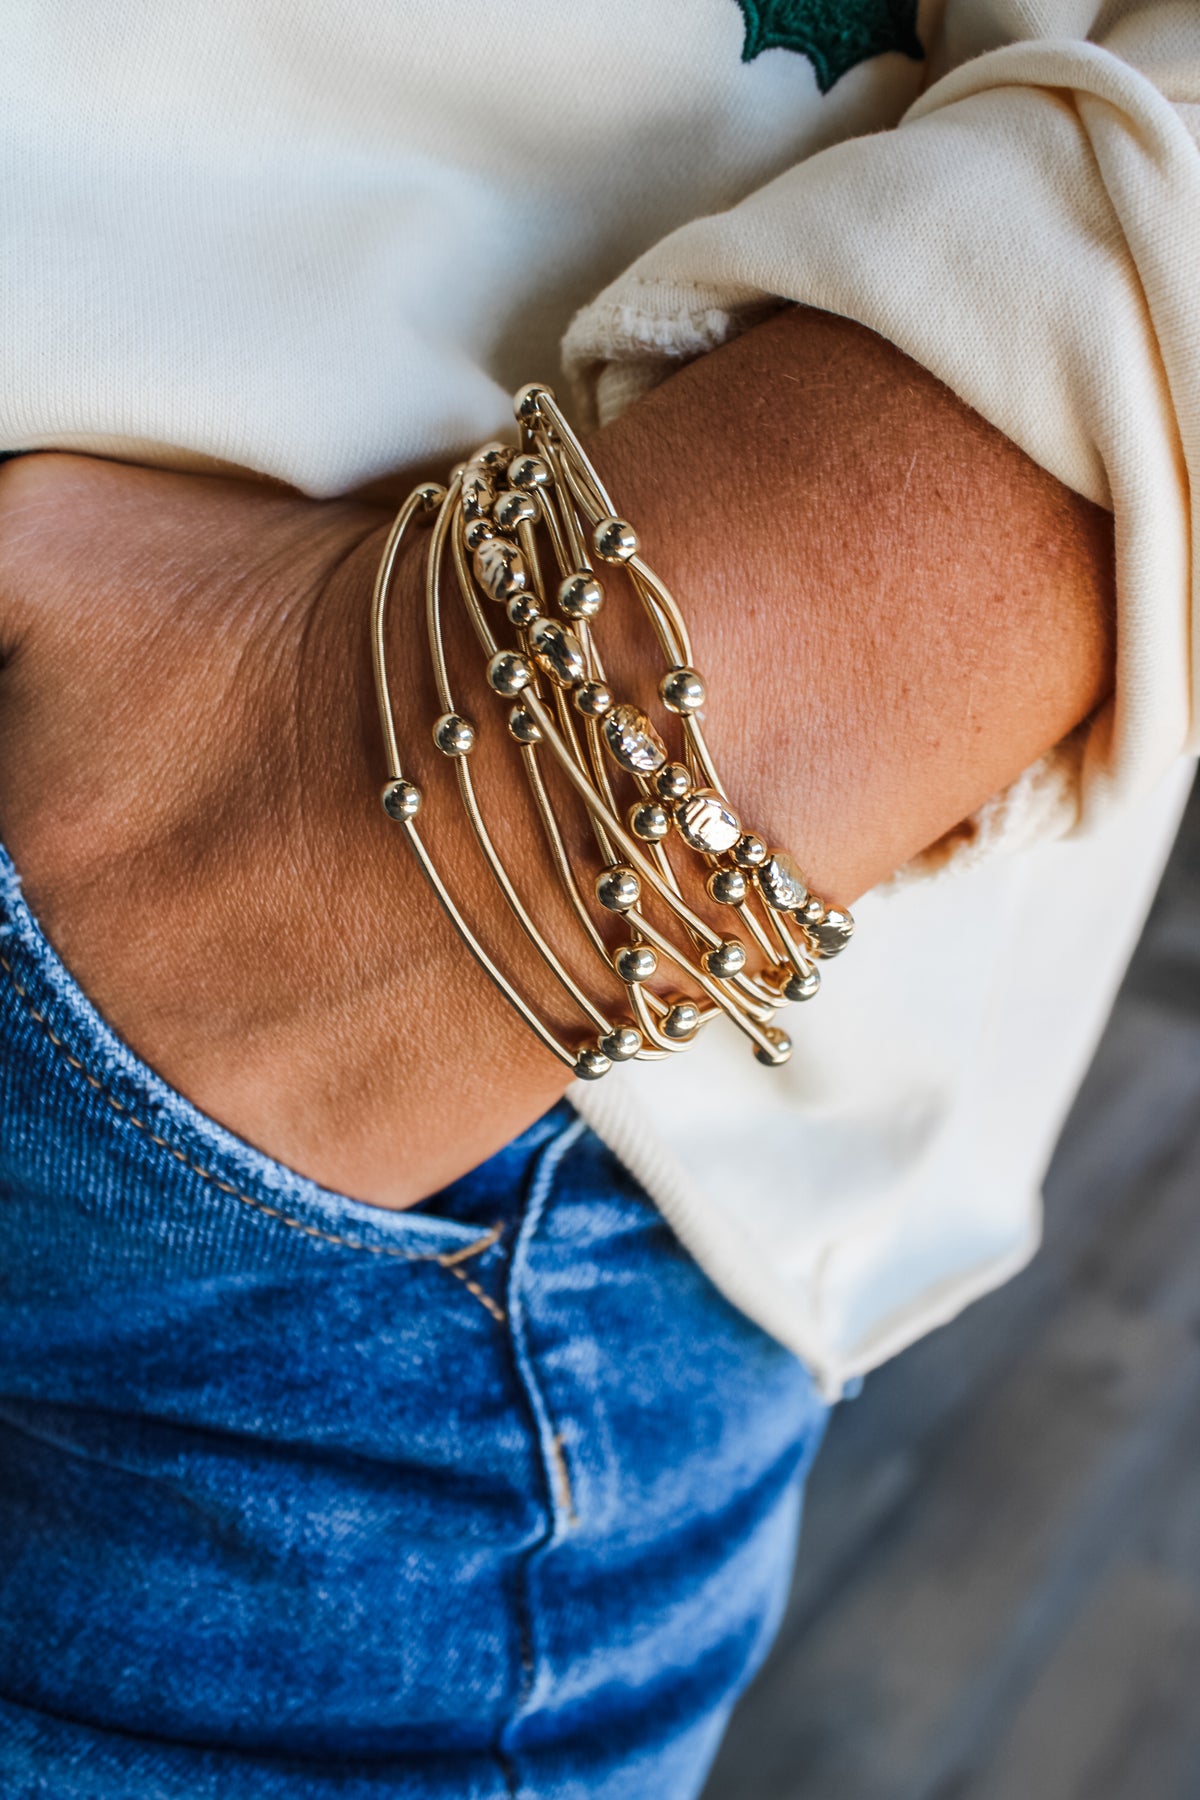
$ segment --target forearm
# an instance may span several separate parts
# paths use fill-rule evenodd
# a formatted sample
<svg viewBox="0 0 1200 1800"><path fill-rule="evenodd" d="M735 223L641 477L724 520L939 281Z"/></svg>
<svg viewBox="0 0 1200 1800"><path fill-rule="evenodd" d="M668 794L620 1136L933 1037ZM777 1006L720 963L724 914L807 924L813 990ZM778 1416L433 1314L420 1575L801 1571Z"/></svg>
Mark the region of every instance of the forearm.
<svg viewBox="0 0 1200 1800"><path fill-rule="evenodd" d="M692 629L697 662L707 681L706 729L736 804L772 841L792 847L817 890L847 903L950 828L1070 731L1106 695L1112 679L1111 519L1057 484L924 372L880 340L845 321L795 310L682 372L589 443L617 503L635 522L645 557L674 590ZM580 1024L538 968L469 838L449 768L428 746L428 723L437 707L423 675L424 694L406 693L401 706L444 867L487 943L565 1035ZM580 948L572 972L594 988L600 974L547 873L546 852L511 750L495 729L475 762L508 858L554 942ZM504 1084L546 1104L564 1084L561 1074L453 944L445 973L459 999L472 994ZM652 698L657 653L648 635L629 632L631 608L609 608L597 627L612 686L621 697ZM471 715L493 726L502 710L480 681L480 660L463 623L459 648ZM416 558L407 570L414 620L420 612ZM506 766L503 789L496 788L495 756Z"/></svg>
<svg viewBox="0 0 1200 1800"><path fill-rule="evenodd" d="M708 726L731 789L781 842L792 845L817 890L848 903L960 821L1081 722L1112 688L1115 628L1111 516L1066 490L914 363L869 331L827 315L793 308L672 378L598 436L591 449L637 525L646 555L682 602L693 630L698 665L709 678Z"/></svg>
<svg viewBox="0 0 1200 1800"><path fill-rule="evenodd" d="M0 825L54 941L115 1027L192 1100L262 1148L328 1185L386 1205L408 1205L474 1165L555 1100L567 1080L466 955L377 798L383 767L366 629L369 593L386 521L367 507L318 507L260 490L60 458L62 472L17 464L0 479L0 642L13 653L0 681ZM1085 717L1111 683L1110 519L1069 494L907 360L856 326L795 311L675 376L590 445L652 564L678 594L710 692L705 724L732 796L754 827L794 850L820 893L848 902L956 822ZM428 792L422 825L469 919L509 973L563 1030L579 1026L518 932L472 843L448 765L429 741L436 705L425 646L420 556L402 564L394 617L396 704L407 764ZM606 985L556 885L499 708L460 620L450 635L465 706L486 729L475 763L487 814L546 931L583 983ZM626 637L616 608L600 634L615 689L647 696L645 644Z"/></svg>

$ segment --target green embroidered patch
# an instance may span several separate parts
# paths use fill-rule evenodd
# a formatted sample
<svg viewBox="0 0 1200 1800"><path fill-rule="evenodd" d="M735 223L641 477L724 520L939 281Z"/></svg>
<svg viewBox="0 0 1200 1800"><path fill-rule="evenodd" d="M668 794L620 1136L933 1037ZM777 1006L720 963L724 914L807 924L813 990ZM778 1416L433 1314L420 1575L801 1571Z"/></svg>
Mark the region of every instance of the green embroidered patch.
<svg viewBox="0 0 1200 1800"><path fill-rule="evenodd" d="M821 93L828 93L842 75L859 63L887 51L895 51L921 61L925 54L916 33L917 0L738 0L746 22L742 60L748 62L770 47L790 49L810 58Z"/></svg>

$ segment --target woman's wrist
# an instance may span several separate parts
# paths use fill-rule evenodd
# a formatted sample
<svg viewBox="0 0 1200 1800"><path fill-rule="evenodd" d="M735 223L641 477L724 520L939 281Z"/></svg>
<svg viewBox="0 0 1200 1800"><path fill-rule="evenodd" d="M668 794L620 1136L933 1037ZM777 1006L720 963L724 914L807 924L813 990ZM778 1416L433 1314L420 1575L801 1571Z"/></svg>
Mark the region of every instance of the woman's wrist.
<svg viewBox="0 0 1200 1800"><path fill-rule="evenodd" d="M518 402L538 458L525 471L501 445L482 452L436 503L428 579L450 593L442 609L451 674L424 680L426 723L444 713L457 738L434 756L402 711L398 795L424 802L407 835L471 948L568 1068L579 1045L580 1019L563 1026L527 984L539 961L524 924L593 1024L604 999L563 966L581 925L606 958L589 916L571 921L552 873L555 860L569 895L591 897L591 873L614 857L641 868L636 843L622 838L623 803L604 798L613 772L601 750L553 723L553 681L587 684L594 630L609 691L646 706L662 660L702 665L705 735L729 781L727 793L774 841L797 842L809 887L837 900L892 872L1073 727L1105 678L1108 521L1060 489L938 384L877 339L845 322L794 312L668 383L593 444L619 512L636 518L635 583L609 582L602 618L580 631L572 674L538 638L564 628L539 616L553 590L516 594L535 557L535 524L566 574L595 529L598 555L619 562L629 549L603 546L604 517L615 505L596 485L552 400L533 387ZM544 770L563 764L603 834L578 860L543 842L536 813L513 773L521 764L482 676L476 630L488 654L502 644L526 688L517 711L546 743L524 757ZM646 563L668 578L692 636L656 643L633 590L653 580ZM766 369L821 396L803 419L807 453L799 468L786 457L788 405L772 420ZM741 1019L740 998L704 984L746 966L747 949L700 922L680 898L680 918L734 968L703 965L698 986ZM1044 645L1039 634L1066 625L1071 655L1047 683L1028 680ZM964 718L963 677L978 668L991 685L975 718ZM994 575L1014 581L1017 602L996 619ZM632 898L598 892L603 905L638 908L639 881L618 869ZM765 1040L762 1019L742 1021L768 1061L788 1046ZM499 843L482 783L495 786L503 846L498 862L486 832ZM1006 513L1030 539L993 541L997 519ZM493 601L504 600L517 641L507 631L487 628ZM951 604L930 603L929 580L954 577ZM620 1034L601 1022L598 1049L615 1058ZM975 530L964 552L958 514L965 499ZM635 909L635 933L670 951ZM639 882L671 899L648 861ZM638 1010L641 1037L669 1048ZM413 498L396 529L416 530ZM697 740L702 779L717 781ZM508 479L539 491L500 494ZM644 1009L645 992L633 986L627 1001ZM428 647L440 668L444 649L436 637Z"/></svg>
<svg viewBox="0 0 1200 1800"><path fill-rule="evenodd" d="M363 1198L403 1206L479 1162L561 1094L567 1078L470 962L378 802L383 765L370 666L368 606L380 538L379 514L350 504L323 507L238 484L62 459L52 504L34 458L0 471L0 628L11 656L0 682L0 821L55 942L116 1028L173 1083L225 1124L311 1176ZM685 612L709 692L705 723L730 792L764 832L796 849L819 892L846 902L937 836L1084 717L1112 681L1111 521L1067 492L893 349L844 322L792 312L683 371L592 441L602 473ZM505 955L523 954L510 917L467 832L451 769L434 751L419 556L406 561L396 619L396 707L447 863L480 929ZM579 940L506 741L484 760L484 802L568 959ZM604 643L615 686L645 691L644 639L613 610ZM454 641L466 707L504 733L473 645ZM561 1001L530 961L525 975L549 1017ZM447 1094L455 1095L455 1134L443 1130Z"/></svg>

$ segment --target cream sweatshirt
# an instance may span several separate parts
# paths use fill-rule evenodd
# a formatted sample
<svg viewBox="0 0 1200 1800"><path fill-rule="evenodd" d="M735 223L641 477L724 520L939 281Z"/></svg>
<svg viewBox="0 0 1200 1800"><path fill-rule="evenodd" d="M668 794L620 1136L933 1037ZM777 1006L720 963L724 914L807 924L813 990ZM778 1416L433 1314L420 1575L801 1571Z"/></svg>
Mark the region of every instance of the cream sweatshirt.
<svg viewBox="0 0 1200 1800"><path fill-rule="evenodd" d="M726 1295L810 1362L831 1392L1016 1269L1037 1243L1039 1178L1148 903L1181 800L1193 727L1194 484L1200 473L1200 5L1190 0L668 0L565 6L558 0L497 0L483 13L456 0L217 0L205 9L9 0L0 89L0 448L74 448L177 467L236 467L332 495L397 472L431 472L507 423L507 390L534 376L567 383L581 421L613 415L683 359L704 353L785 297L856 318L903 347L1066 484L1115 512L1119 594L1118 681L1113 704L980 811L967 848L934 848L862 907L856 944L797 1023L794 1062L770 1076L717 1034L677 1063L622 1070L578 1099Z"/></svg>

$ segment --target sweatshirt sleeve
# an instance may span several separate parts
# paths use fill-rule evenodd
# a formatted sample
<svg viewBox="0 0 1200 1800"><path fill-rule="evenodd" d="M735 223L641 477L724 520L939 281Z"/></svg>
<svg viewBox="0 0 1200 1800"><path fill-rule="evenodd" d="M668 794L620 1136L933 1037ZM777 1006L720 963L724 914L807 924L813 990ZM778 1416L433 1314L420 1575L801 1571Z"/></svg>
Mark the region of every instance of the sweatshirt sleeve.
<svg viewBox="0 0 1200 1800"><path fill-rule="evenodd" d="M1088 723L903 873L927 874L1065 833L1092 829L1148 791L1176 756L1200 748L1193 702L1200 646L1192 626L1200 587L1195 554L1200 465L1200 10L1192 0L1141 0L1100 8L1074 0L950 0L936 53L944 70L893 130L844 142L805 160L727 212L690 223L655 246L573 320L563 351L585 418L608 419L681 362L715 347L784 299L852 318L897 344L1066 485L1114 512L1118 598L1116 694Z"/></svg>

